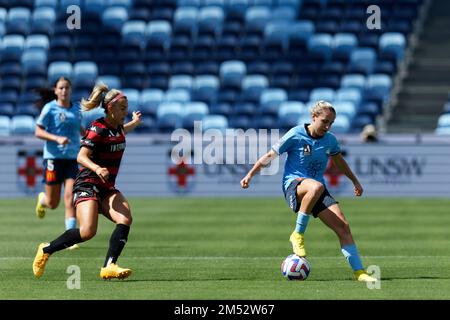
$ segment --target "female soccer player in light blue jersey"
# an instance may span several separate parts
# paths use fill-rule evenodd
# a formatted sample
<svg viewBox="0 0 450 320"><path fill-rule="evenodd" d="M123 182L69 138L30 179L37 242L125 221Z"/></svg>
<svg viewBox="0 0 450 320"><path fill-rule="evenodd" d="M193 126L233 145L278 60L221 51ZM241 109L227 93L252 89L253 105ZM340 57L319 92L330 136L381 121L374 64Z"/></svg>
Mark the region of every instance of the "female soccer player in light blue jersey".
<svg viewBox="0 0 450 320"><path fill-rule="evenodd" d="M363 267L358 251L350 230L349 225L337 202L327 190L323 176L330 156L341 172L351 180L354 186L354 192L356 196L362 196L363 188L341 154L339 145L335 136L329 132L337 113L330 103L323 101L318 101L311 111L312 117L312 123L294 127L283 136L278 143L273 146L271 150L260 158L240 183L242 188L248 188L252 178L262 167L266 166L279 155L285 152L288 154L283 175L283 191L287 202L290 207L297 215L296 227L290 237L293 248L293 252L299 256L306 256L304 244L304 235L310 216L318 217L338 235L342 252L353 270L355 277L358 281L369 282L377 281L377 279L368 275Z"/></svg>
<svg viewBox="0 0 450 320"><path fill-rule="evenodd" d="M76 228L76 220L75 211L72 202L72 196L73 186L78 170L78 165L76 160L80 145L81 135L84 131L81 124L81 112L80 105L71 102L71 81L64 77L60 77L56 82L52 90L44 89L40 91L41 99L39 103L43 107L36 123L35 136L45 141L43 156L44 160L44 174L45 192L41 192L38 196L36 207L36 215L40 218L44 218L47 208L54 209L58 207L60 201L62 184L64 187L65 217L65 230Z"/></svg>

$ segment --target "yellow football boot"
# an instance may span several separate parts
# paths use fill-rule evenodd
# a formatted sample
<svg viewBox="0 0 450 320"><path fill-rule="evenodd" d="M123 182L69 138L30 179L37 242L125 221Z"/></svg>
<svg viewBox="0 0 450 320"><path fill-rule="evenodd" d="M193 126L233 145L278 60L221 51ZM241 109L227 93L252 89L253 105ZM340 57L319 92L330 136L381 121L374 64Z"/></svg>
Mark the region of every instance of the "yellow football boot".
<svg viewBox="0 0 450 320"><path fill-rule="evenodd" d="M295 231L291 234L289 241L292 243L293 251L295 254L301 257L305 257L306 255L306 251L304 245L304 235L303 233L299 233Z"/></svg>
<svg viewBox="0 0 450 320"><path fill-rule="evenodd" d="M46 253L44 253L43 248L49 245L49 243L41 243L38 247L36 255L33 264L33 272L36 278L40 278L44 272L45 270L45 266L49 258L50 254Z"/></svg>
<svg viewBox="0 0 450 320"><path fill-rule="evenodd" d="M378 281L378 279L369 275L365 270L359 270L354 272L355 279L358 281L365 282L374 282Z"/></svg>
<svg viewBox="0 0 450 320"><path fill-rule="evenodd" d="M107 279L116 279L114 278L120 279L124 279L130 276L132 272L132 269L122 268L117 265L118 264L110 263L108 266L101 268L100 275L101 278L106 280Z"/></svg>
<svg viewBox="0 0 450 320"><path fill-rule="evenodd" d="M46 213L46 209L41 203L42 198L45 197L45 193L44 192L40 192L37 199L36 209L35 209L37 217L43 219Z"/></svg>
<svg viewBox="0 0 450 320"><path fill-rule="evenodd" d="M81 247L77 244L75 244L71 246L66 248L66 250L73 250L78 249Z"/></svg>

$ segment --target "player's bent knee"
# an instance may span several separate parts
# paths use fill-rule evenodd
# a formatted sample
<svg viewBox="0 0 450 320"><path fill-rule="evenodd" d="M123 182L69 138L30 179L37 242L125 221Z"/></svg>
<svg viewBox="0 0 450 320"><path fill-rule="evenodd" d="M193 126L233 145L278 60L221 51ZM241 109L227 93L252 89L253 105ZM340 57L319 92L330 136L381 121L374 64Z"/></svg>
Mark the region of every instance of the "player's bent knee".
<svg viewBox="0 0 450 320"><path fill-rule="evenodd" d="M325 189L324 185L318 182L316 183L315 183L311 186L310 191L314 193L316 195L321 195Z"/></svg>
<svg viewBox="0 0 450 320"><path fill-rule="evenodd" d="M124 216L119 219L120 220L115 223L119 224L123 224L129 226L131 226L133 220L131 216L131 215L129 216Z"/></svg>
<svg viewBox="0 0 450 320"><path fill-rule="evenodd" d="M86 241L92 238L96 235L96 231L98 231L94 228L86 228L80 227L80 235L83 241Z"/></svg>
<svg viewBox="0 0 450 320"><path fill-rule="evenodd" d="M59 205L59 200L51 200L51 198L48 202L48 207L51 209L56 209Z"/></svg>

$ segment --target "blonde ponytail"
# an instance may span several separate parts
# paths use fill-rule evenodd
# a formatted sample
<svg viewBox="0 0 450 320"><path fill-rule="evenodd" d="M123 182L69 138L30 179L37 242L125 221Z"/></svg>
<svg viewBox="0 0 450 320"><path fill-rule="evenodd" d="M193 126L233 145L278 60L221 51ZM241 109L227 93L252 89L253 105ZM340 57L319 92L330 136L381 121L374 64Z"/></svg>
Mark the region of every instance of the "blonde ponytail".
<svg viewBox="0 0 450 320"><path fill-rule="evenodd" d="M99 83L94 87L92 92L90 95L88 100L87 100L83 98L81 102L82 110L85 111L91 110L101 105L105 97L105 95L108 91L109 90L107 86L103 83Z"/></svg>

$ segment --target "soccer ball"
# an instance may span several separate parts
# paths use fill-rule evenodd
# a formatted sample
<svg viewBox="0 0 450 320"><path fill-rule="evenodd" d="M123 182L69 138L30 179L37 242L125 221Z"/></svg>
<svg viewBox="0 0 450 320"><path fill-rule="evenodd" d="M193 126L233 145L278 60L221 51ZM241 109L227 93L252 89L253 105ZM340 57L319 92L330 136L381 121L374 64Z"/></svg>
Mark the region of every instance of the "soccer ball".
<svg viewBox="0 0 450 320"><path fill-rule="evenodd" d="M304 257L300 257L294 254L291 254L285 259L281 265L281 270L282 274L286 279L291 280L306 280L309 274L311 269L309 261Z"/></svg>

